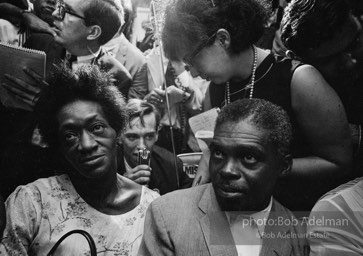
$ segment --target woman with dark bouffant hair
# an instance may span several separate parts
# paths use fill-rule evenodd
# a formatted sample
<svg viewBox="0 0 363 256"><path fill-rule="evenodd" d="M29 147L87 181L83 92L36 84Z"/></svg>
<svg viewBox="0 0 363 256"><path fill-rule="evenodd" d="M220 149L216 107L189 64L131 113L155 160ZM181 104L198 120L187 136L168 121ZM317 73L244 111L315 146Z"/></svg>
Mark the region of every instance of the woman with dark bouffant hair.
<svg viewBox="0 0 363 256"><path fill-rule="evenodd" d="M262 35L268 15L267 8L263 1L250 0L174 0L166 7L165 22L163 33L163 45L166 55L170 59L182 59L193 75L208 79L212 82L207 93L204 105L204 111L213 107L222 107L240 98L260 98L268 100L284 108L290 116L294 129L294 141L292 150L294 158L292 171L280 186L276 196L286 206L294 210L309 210L320 196L329 189L324 186L326 179L333 177L338 178L347 173L350 168L352 159L352 151L348 125L344 109L338 96L314 67L289 59L283 59L273 55L269 52L254 45ZM202 164L198 171L197 180L202 174L202 182L208 181L208 173Z"/></svg>

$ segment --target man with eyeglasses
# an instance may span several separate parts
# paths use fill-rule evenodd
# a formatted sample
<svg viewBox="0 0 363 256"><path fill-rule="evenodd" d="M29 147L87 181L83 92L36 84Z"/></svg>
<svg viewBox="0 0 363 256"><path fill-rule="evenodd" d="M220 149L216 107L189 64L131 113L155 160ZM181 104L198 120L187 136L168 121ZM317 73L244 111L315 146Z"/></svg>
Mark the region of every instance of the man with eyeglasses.
<svg viewBox="0 0 363 256"><path fill-rule="evenodd" d="M74 0L72 1L66 0L64 1L58 1L56 10L53 13L54 20L54 25L56 29L55 42L62 45L70 53L79 57L84 57L86 56L91 59L98 56L101 50L101 45L109 41L118 30L122 23L121 11L122 7L112 0L106 1L90 1ZM77 61L84 62L77 57Z"/></svg>
<svg viewBox="0 0 363 256"><path fill-rule="evenodd" d="M109 13L105 8L98 8L98 11L87 11L90 15L88 17L81 14L85 5L83 4L81 8L77 8L77 3L84 3L81 1L66 1L60 0L58 3L55 25L60 24L57 20L62 21L63 25L69 24L63 20L67 19L67 14L83 21L88 27L92 22L96 22L98 21L107 26L102 26L102 33L99 38L103 49L112 55L125 68L132 78L131 85L125 88L124 95L129 98L138 98L142 99L147 93L148 89L148 83L146 62L143 53L134 45L130 43L123 33L125 24L124 21L124 5L128 5L124 1L118 0L112 0L113 4L119 12L120 18L122 15L121 24L115 20L114 13ZM73 37L79 33L77 28L68 27L66 30L67 33L61 33L55 36L55 41L63 45L66 49L71 52L68 47L72 47L72 41L77 39ZM97 7L102 7L96 2L92 2L91 9ZM104 40L101 38L106 38L105 35L106 33L108 40ZM112 30L112 37L108 37ZM68 46L64 45L66 42Z"/></svg>
<svg viewBox="0 0 363 256"><path fill-rule="evenodd" d="M45 35L38 35L30 38L27 47L47 51L47 63L52 63L60 58L64 58L64 51L59 50L57 44L65 48L70 55L79 56L83 56L78 58L76 63L83 63L85 59L89 62L96 59L91 56L99 56L99 49L102 49L101 53L107 52L106 57L102 57L101 61L105 62L106 68L114 71L120 70L121 79L116 80L131 80L125 85L120 86L125 97L136 98L142 98L147 90L147 73L145 59L141 52L126 39L122 32L122 26L124 22L124 12L120 0L94 1L64 1L62 0L57 2L57 8L53 14L56 33L54 38L54 42ZM48 71L52 71L52 65L48 65ZM124 79L125 75L129 79Z"/></svg>
<svg viewBox="0 0 363 256"><path fill-rule="evenodd" d="M131 77L125 67L118 62L104 51L101 46L110 40L122 25L123 18L122 13L122 6L116 1L112 0L102 1L98 0L94 1L86 1L78 0L72 1L66 0L57 2L57 8L53 13L53 17L55 18L54 25L56 29L56 34L54 38L55 42L61 45L71 54L76 56L76 60L70 64L74 67L84 64L96 64L117 66L128 75L129 79ZM126 88L120 88L126 97L130 85L129 83Z"/></svg>
<svg viewBox="0 0 363 256"><path fill-rule="evenodd" d="M47 74L51 73L54 69L54 64L58 64L64 60L68 61L72 68L76 68L80 65L87 64L96 64L109 71L114 75L114 83L127 98L129 88L131 85L131 76L127 69L109 53L101 47L104 44L110 40L122 25L123 17L123 11L122 7L117 1L109 0L81 1L59 0L52 15L54 19L54 29L55 33L54 37L44 33L33 34L28 40L25 46L33 49L45 51L47 55ZM7 89L18 97L24 99L32 108L37 100L40 92L40 88L30 87L31 91L14 91L12 87L4 85ZM14 78L10 80L15 83L22 83Z"/></svg>

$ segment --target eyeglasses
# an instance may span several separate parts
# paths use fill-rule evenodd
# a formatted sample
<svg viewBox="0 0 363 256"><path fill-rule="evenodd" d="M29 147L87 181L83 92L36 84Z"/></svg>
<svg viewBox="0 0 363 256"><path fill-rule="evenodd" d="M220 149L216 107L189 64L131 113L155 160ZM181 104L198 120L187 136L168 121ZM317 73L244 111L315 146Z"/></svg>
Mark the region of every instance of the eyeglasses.
<svg viewBox="0 0 363 256"><path fill-rule="evenodd" d="M192 53L183 59L183 61L187 66L192 67L193 65L192 63L194 59L200 52L204 48L210 44L214 39L217 33L216 31L215 33L208 38L205 42L200 44Z"/></svg>
<svg viewBox="0 0 363 256"><path fill-rule="evenodd" d="M57 3L58 15L60 19L60 20L64 20L65 16L66 13L70 14L81 19L85 20L85 17L82 16L68 9L67 8L65 4L63 4L65 3L60 1L58 2Z"/></svg>

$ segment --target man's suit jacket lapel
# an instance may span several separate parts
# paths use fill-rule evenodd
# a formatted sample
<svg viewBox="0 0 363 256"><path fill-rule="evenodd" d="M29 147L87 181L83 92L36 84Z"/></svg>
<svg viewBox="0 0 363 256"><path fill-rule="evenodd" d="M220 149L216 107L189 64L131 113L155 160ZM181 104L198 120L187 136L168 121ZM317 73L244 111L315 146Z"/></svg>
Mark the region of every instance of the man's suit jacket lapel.
<svg viewBox="0 0 363 256"><path fill-rule="evenodd" d="M290 218L286 213L284 209L274 200L271 211L269 217L270 223L272 223L272 219L274 224L272 225L267 224L265 228L265 237L262 241L262 246L260 256L275 256L290 255L292 248L290 243L286 242L289 238L283 238L290 235L291 227L290 225L279 224L278 220L285 220ZM271 234L274 237L270 237Z"/></svg>
<svg viewBox="0 0 363 256"><path fill-rule="evenodd" d="M212 256L217 256L221 255L228 256L236 256L238 255L229 225L229 224L224 212L222 212L217 202L213 188L211 183L204 192L198 205L200 210L204 213L200 219L200 224L203 235L210 254Z"/></svg>

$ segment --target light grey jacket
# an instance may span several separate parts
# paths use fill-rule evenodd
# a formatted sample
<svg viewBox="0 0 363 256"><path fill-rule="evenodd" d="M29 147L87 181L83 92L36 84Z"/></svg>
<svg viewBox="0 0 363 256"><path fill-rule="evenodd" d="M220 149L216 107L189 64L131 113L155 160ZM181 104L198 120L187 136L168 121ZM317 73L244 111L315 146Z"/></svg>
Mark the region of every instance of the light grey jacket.
<svg viewBox="0 0 363 256"><path fill-rule="evenodd" d="M179 255L191 256L195 255L210 256L236 256L238 255L225 213L221 210L217 202L213 188L211 184L208 184L187 189L176 191L163 196L151 203L147 212L143 239L138 256L145 256L150 255L154 256ZM300 225L266 225L265 229L265 233L271 233L275 234L275 238L263 238L260 255L264 256L303 255L308 255L308 248L305 236L305 229ZM296 219L289 210L282 206L274 199L269 217L269 221L271 219L277 220Z"/></svg>

